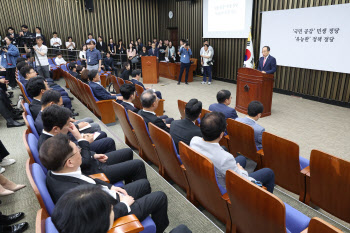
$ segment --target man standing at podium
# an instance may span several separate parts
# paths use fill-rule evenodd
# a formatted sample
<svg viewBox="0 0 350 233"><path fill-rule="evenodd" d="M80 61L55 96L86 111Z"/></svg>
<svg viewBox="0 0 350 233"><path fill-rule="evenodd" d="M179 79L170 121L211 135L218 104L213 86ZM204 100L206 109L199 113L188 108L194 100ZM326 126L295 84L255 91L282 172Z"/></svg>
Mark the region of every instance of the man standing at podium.
<svg viewBox="0 0 350 233"><path fill-rule="evenodd" d="M272 74L276 72L277 66L276 60L273 56L269 55L270 53L270 47L268 46L264 46L262 50L263 58L262 56L259 60L258 70L261 71L262 71L262 73Z"/></svg>

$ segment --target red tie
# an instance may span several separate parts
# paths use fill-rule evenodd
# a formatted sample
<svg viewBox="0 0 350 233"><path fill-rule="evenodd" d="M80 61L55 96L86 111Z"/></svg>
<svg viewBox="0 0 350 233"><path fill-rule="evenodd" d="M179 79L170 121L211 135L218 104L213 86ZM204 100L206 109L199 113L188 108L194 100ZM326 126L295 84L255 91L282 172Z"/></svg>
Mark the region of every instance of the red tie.
<svg viewBox="0 0 350 233"><path fill-rule="evenodd" d="M263 67L264 67L267 57L264 58Z"/></svg>

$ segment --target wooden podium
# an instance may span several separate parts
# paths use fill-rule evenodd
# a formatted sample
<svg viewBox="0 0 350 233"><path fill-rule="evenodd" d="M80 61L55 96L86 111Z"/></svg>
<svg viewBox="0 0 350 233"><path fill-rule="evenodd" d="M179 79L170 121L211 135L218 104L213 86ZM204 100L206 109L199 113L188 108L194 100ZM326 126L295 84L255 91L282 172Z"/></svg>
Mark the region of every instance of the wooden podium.
<svg viewBox="0 0 350 233"><path fill-rule="evenodd" d="M154 84L158 83L159 79L159 63L156 56L143 56L141 57L142 71L143 83L146 84Z"/></svg>
<svg viewBox="0 0 350 233"><path fill-rule="evenodd" d="M271 115L271 111L273 90L274 74L266 74L254 69L248 68L241 68L238 70L237 81L236 104L236 110L242 113L247 114L249 102L256 100L259 101L263 104L264 108L262 115L262 117Z"/></svg>

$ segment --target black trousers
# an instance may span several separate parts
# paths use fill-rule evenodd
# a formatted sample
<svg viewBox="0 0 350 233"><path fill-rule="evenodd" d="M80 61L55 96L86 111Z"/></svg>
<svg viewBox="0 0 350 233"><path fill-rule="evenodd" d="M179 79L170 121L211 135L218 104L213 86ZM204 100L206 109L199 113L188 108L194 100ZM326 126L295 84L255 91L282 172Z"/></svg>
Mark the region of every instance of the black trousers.
<svg viewBox="0 0 350 233"><path fill-rule="evenodd" d="M74 51L68 50L68 60L71 61L75 60L76 56L76 52Z"/></svg>
<svg viewBox="0 0 350 233"><path fill-rule="evenodd" d="M92 152L93 151L99 154L104 154L110 152L117 150L116 149L115 143L113 139L109 138L105 132L101 131L99 136L97 137L95 141L90 144L90 148Z"/></svg>
<svg viewBox="0 0 350 233"><path fill-rule="evenodd" d="M111 184L115 183L119 181L124 180L126 184L130 183L137 180L143 179L147 179L146 169L145 168L145 164L140 160L133 160L133 153L130 148L121 149L113 152L106 153L107 157L108 157L107 162L101 165L102 170L110 181Z"/></svg>
<svg viewBox="0 0 350 233"><path fill-rule="evenodd" d="M184 70L185 69L186 69L185 82L186 84L188 80L188 75L191 64L192 63L182 63L181 61L180 69L180 73L178 81L179 84L181 81Z"/></svg>
<svg viewBox="0 0 350 233"><path fill-rule="evenodd" d="M138 219L142 221L150 215L156 226L156 233L163 233L166 228L169 224L169 220L167 214L168 202L166 194L160 191L155 192L151 193L151 188L149 183L146 179L142 179L134 182L130 184L124 186L124 188L130 196L134 196L135 202L131 206L131 212L128 214L135 214Z"/></svg>
<svg viewBox="0 0 350 233"><path fill-rule="evenodd" d="M10 81L9 82L9 86L13 88L14 86L15 88L17 84L15 74L16 68L7 68L6 71L6 80Z"/></svg>
<svg viewBox="0 0 350 233"><path fill-rule="evenodd" d="M13 115L11 111L9 110L12 108L7 99L6 93L2 90L0 88L0 115L2 115L6 120L10 118L13 118Z"/></svg>
<svg viewBox="0 0 350 233"><path fill-rule="evenodd" d="M2 162L2 159L6 157L8 154L9 156L9 153L3 144L1 140L0 141L0 162ZM0 211L0 215L1 217L1 213Z"/></svg>

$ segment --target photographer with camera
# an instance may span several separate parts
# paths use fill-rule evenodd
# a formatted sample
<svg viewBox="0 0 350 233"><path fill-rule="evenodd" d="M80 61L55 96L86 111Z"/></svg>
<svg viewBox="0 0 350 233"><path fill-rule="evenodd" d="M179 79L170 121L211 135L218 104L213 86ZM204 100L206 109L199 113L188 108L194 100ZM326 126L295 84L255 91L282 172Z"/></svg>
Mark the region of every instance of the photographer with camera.
<svg viewBox="0 0 350 233"><path fill-rule="evenodd" d="M16 46L18 46L18 39L19 35L17 34L15 34L14 29L13 27L8 27L8 34L7 32L6 36L12 39L12 44Z"/></svg>
<svg viewBox="0 0 350 233"><path fill-rule="evenodd" d="M40 36L39 35L36 39L36 43L37 43L34 47L33 45L33 49L35 52L36 64L37 70L40 76L44 77L45 79L49 79L50 77L50 72L49 74L50 69L48 60L47 55L48 50L47 46L43 45L43 38Z"/></svg>
<svg viewBox="0 0 350 233"><path fill-rule="evenodd" d="M209 50L209 46L206 44L204 44L204 52L200 55L201 57L201 64L203 67L203 82L202 80L201 84L206 84L207 78L207 77L209 78L208 83L208 85L211 85L212 78L211 69L212 71L212 66L213 64L211 51Z"/></svg>
<svg viewBox="0 0 350 233"><path fill-rule="evenodd" d="M190 59L191 54L192 56L192 51L191 51L189 42L186 41L181 47L179 51L181 65L180 66L180 73L177 85L180 85L181 80L184 70L185 69L186 69L185 84L189 85L188 84L188 75L191 64Z"/></svg>
<svg viewBox="0 0 350 233"><path fill-rule="evenodd" d="M18 42L20 47L24 47L25 47L25 46L27 42L27 38L29 37L29 38L33 37L33 34L29 32L28 27L27 25L22 25L21 27L21 31L19 33L19 42ZM25 53L26 51L22 48L21 51Z"/></svg>
<svg viewBox="0 0 350 233"><path fill-rule="evenodd" d="M1 52L0 50L1 58L1 64L6 70L6 79L7 81L8 79L10 88L7 88L10 90L16 87L16 79L15 75L16 67L16 61L20 54L19 53L18 48L14 45L12 43L12 39L9 37L5 37L4 42L6 45L2 47Z"/></svg>

